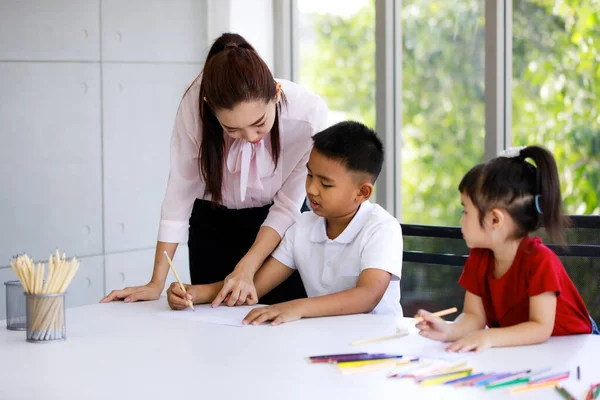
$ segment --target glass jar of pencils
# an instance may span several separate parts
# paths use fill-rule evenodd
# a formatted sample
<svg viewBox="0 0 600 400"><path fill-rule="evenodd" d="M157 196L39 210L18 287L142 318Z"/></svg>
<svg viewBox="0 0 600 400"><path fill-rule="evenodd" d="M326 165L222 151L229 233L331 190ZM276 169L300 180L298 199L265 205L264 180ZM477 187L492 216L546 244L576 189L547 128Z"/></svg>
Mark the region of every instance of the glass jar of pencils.
<svg viewBox="0 0 600 400"><path fill-rule="evenodd" d="M42 343L47 343L66 340L65 311L65 292L54 294L37 294L25 293L26 297L26 303L27 342Z"/></svg>
<svg viewBox="0 0 600 400"><path fill-rule="evenodd" d="M6 290L6 321L8 330L13 330L22 331L26 329L26 304L23 285L17 280L12 280L4 283Z"/></svg>

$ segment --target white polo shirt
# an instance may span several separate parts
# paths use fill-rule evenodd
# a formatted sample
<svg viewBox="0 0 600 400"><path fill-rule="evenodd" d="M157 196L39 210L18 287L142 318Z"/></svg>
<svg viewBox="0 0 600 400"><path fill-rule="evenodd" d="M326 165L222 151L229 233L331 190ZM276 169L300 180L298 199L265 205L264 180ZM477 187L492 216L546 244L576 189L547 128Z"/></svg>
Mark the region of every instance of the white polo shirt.
<svg viewBox="0 0 600 400"><path fill-rule="evenodd" d="M360 273L365 269L374 268L386 271L392 274L392 279L382 299L372 312L373 314L402 316L402 309L400 305L400 283L402 263L403 242L401 228L399 222L383 208L366 200L361 205L351 222L341 234L333 240L328 238L326 232L326 221L312 212L303 213L286 233L282 241L272 256L288 267L299 271L308 296L313 297L331 294L356 287Z"/></svg>

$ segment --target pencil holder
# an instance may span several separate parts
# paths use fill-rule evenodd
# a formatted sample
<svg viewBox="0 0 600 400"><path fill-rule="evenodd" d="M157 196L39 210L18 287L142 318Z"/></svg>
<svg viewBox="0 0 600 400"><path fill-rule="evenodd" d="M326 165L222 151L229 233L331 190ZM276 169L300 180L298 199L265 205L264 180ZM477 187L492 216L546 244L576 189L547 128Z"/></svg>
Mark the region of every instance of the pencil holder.
<svg viewBox="0 0 600 400"><path fill-rule="evenodd" d="M44 343L66 340L65 313L65 292L56 294L35 294L25 293L26 301L27 342Z"/></svg>
<svg viewBox="0 0 600 400"><path fill-rule="evenodd" d="M7 329L21 331L26 329L26 303L23 286L21 284L18 280L4 282L6 289L6 317Z"/></svg>

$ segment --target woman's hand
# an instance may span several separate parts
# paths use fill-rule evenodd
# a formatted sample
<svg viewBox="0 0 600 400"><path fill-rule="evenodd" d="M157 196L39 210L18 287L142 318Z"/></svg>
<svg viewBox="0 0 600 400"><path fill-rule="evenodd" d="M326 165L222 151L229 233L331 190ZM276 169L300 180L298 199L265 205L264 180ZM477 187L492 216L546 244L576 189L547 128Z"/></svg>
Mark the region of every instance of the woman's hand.
<svg viewBox="0 0 600 400"><path fill-rule="evenodd" d="M154 282L150 282L147 284L142 286L128 287L121 290L113 290L99 302L105 303L124 299L125 303L140 301L158 300L164 287Z"/></svg>
<svg viewBox="0 0 600 400"><path fill-rule="evenodd" d="M252 305L258 303L258 298L253 280L254 274L247 272L247 268L237 268L225 278L222 288L212 303L212 307L216 307L223 303L224 303L228 306L233 306L245 304Z"/></svg>

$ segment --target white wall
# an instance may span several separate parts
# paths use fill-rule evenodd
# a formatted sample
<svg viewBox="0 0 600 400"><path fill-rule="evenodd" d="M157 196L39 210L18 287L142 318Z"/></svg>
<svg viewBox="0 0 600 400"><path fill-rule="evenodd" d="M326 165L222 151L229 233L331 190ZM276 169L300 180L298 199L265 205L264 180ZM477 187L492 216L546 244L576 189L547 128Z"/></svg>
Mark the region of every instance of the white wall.
<svg viewBox="0 0 600 400"><path fill-rule="evenodd" d="M110 289L146 283L151 275L160 208L168 174L170 138L177 106L186 85L200 70L208 47L207 0L0 0L0 189L0 281L15 279L7 261L16 253L26 252L36 259L44 259L56 248L81 258L81 268L69 289L68 304L74 306L97 302ZM189 281L187 250L183 245L175 259L183 279ZM0 320L6 315L4 285L0 283Z"/></svg>

